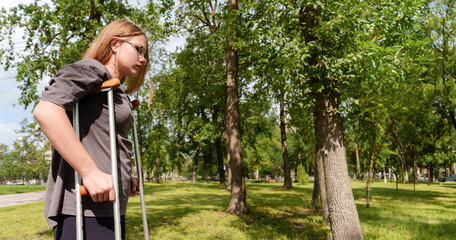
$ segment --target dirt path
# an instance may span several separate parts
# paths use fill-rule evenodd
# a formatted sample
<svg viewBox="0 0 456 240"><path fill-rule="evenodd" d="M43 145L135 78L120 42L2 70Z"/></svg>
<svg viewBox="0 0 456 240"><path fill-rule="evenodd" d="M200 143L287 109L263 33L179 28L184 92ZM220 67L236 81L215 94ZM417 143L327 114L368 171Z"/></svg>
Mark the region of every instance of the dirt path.
<svg viewBox="0 0 456 240"><path fill-rule="evenodd" d="M42 192L38 192L24 193L16 194L0 195L0 207L4 207L17 205L36 202L43 201L44 201L45 197L45 193L44 191Z"/></svg>

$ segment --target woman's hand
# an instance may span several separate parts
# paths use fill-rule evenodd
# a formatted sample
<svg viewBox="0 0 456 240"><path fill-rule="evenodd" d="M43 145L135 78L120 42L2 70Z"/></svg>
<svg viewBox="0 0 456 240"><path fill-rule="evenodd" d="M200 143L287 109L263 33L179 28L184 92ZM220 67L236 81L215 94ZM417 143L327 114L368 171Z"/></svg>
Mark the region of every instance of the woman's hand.
<svg viewBox="0 0 456 240"><path fill-rule="evenodd" d="M133 177L132 176L131 180L130 196L140 195L138 182L137 178Z"/></svg>
<svg viewBox="0 0 456 240"><path fill-rule="evenodd" d="M115 193L112 175L107 174L95 168L95 170L87 175L88 176L83 177L83 183L85 187L89 193L93 201L94 202L115 201Z"/></svg>

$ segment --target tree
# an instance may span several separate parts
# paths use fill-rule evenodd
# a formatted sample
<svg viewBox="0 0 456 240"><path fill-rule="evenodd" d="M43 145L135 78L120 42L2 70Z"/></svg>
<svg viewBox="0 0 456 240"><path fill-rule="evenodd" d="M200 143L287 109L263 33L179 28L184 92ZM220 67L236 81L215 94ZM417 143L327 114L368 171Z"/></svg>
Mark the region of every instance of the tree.
<svg viewBox="0 0 456 240"><path fill-rule="evenodd" d="M42 184L47 177L48 174L51 148L50 144L40 130L38 124L35 122L30 123L26 118L20 122L20 129L16 131L17 137L13 144L12 150L2 156L2 166L4 170L0 179L21 179L25 181L32 179L39 179Z"/></svg>
<svg viewBox="0 0 456 240"><path fill-rule="evenodd" d="M232 177L231 186L231 197L227 212L238 214L243 214L247 212L246 194L244 172L241 151L241 140L240 123L238 85L238 52L234 47L236 39L236 30L235 26L237 17L238 4L237 0L228 0L228 19L229 25L234 27L228 27L226 51L226 61L227 83L226 87L227 91L227 107L225 119L227 128L227 139L229 159L228 159Z"/></svg>
<svg viewBox="0 0 456 240"><path fill-rule="evenodd" d="M206 176L210 170L213 162L216 162L219 179L219 186L222 187L226 186L226 180L230 181L231 178L225 179L223 148L223 140L225 128L223 124L226 101L225 94L226 72L224 68L224 63L225 53L222 27L223 19L224 4L217 1L185 1L180 6L176 12L178 25L189 34L186 39L186 45L181 52L176 55L176 62L181 72L181 77L184 81L183 92L187 98L183 99L184 104L190 111L184 110L188 123L194 127L188 130L199 136L195 139L200 145L203 156L203 176ZM217 161L211 161L214 151L216 156ZM196 112L197 117L190 116Z"/></svg>

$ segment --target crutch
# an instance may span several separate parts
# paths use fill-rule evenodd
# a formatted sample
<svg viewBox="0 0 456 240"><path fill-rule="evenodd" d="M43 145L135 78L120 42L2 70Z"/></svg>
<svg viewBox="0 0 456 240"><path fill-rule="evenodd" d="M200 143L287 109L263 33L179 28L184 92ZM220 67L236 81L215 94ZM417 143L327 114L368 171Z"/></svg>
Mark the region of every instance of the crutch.
<svg viewBox="0 0 456 240"><path fill-rule="evenodd" d="M144 195L143 181L141 165L140 156L139 145L137 136L136 121L136 113L133 113L133 138L134 142L135 152L134 151L137 172L139 188L141 205L142 214L143 228L144 236L145 240L149 240L149 231L148 227L146 211ZM137 99L131 102L134 110L138 107L139 107L140 103Z"/></svg>
<svg viewBox="0 0 456 240"><path fill-rule="evenodd" d="M111 165L111 172L113 179L115 194L115 199L113 203L114 219L115 240L121 240L120 210L118 183L118 172L117 163L116 142L115 127L114 104L113 92L120 86L120 80L114 77L113 79L103 82L101 86L94 88L92 92L107 92L109 117L110 139ZM81 193L82 186L80 184L80 178L77 172L75 170L75 180L76 214L76 236L77 240L83 240L83 215ZM77 102L73 112L73 126L78 138L80 138L79 125L79 106Z"/></svg>

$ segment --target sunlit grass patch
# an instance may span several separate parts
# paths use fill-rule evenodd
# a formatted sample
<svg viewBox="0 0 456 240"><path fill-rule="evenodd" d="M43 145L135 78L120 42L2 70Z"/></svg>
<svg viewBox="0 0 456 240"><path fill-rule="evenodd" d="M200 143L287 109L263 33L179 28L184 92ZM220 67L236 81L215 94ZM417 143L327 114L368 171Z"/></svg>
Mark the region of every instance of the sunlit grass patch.
<svg viewBox="0 0 456 240"><path fill-rule="evenodd" d="M282 189L282 183L247 183L247 196L248 214L239 216L226 213L231 194L223 188L219 188L217 182L200 182L196 183L167 181L159 184L146 182L145 188L147 212L151 239L310 239L332 239L329 223L322 221L321 211L314 211L311 207L313 184L300 185L294 184L292 189L286 190ZM434 184L418 184L413 192L413 184L399 184L399 191L396 193L396 184L379 182L372 184L371 208L366 208L365 183L357 181L351 183L365 239L456 239L456 183ZM52 239L52 230L48 229L43 213L44 202L0 208L0 239ZM139 197L130 198L126 219L127 239L143 239L143 231Z"/></svg>
<svg viewBox="0 0 456 240"><path fill-rule="evenodd" d="M0 208L0 239L4 240L5 239L11 240L15 239L19 240L26 239L53 239L52 230L47 228L47 223L44 217L44 202L34 203Z"/></svg>
<svg viewBox="0 0 456 240"><path fill-rule="evenodd" d="M46 186L44 185L0 185L0 195L11 194L21 193L32 192L44 191L46 190Z"/></svg>
<svg viewBox="0 0 456 240"><path fill-rule="evenodd" d="M397 192L395 183L389 183L377 182L371 185L372 189L372 201L369 209L366 208L365 193L365 183L361 182L352 182L352 186L356 201L357 207L363 230L366 239L456 239L456 198L455 200L456 192L455 183L435 184L428 185L425 183L416 184L414 192L412 183L400 184Z"/></svg>

